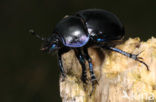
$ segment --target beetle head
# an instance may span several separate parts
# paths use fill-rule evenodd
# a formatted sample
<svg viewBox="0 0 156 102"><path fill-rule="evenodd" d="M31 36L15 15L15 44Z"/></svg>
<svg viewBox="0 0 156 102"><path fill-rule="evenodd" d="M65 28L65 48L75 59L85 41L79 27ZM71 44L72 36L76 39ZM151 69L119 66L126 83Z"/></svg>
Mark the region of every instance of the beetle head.
<svg viewBox="0 0 156 102"><path fill-rule="evenodd" d="M50 52L55 51L59 49L60 49L59 44L59 40L57 35L55 34L54 34L50 37L46 38L39 36L41 35L36 34L34 30L32 29L30 29L29 32L33 35L34 35L39 39L43 41L43 43L40 50L43 52L41 53L52 53Z"/></svg>

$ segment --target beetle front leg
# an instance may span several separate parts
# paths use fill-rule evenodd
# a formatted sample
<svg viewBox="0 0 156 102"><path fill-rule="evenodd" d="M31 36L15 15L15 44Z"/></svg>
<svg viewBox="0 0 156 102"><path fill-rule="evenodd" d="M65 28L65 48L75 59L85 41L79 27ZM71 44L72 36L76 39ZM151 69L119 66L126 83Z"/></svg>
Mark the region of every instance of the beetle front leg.
<svg viewBox="0 0 156 102"><path fill-rule="evenodd" d="M84 56L82 54L80 49L75 49L75 53L77 58L78 59L80 64L81 64L82 69L82 73L81 80L84 82L82 83L87 83L86 80L87 82L87 78L86 69Z"/></svg>
<svg viewBox="0 0 156 102"><path fill-rule="evenodd" d="M98 84L98 80L97 82L95 75L93 71L93 67L92 60L89 55L88 53L88 49L85 47L84 49L83 47L84 54L87 61L88 61L90 73L92 85L93 88L91 93L90 96L93 92L96 84Z"/></svg>
<svg viewBox="0 0 156 102"><path fill-rule="evenodd" d="M63 54L68 51L70 50L66 48L60 48L62 49L58 50L58 62L60 69L61 74L63 77L64 79L66 76L63 66L62 61L62 54Z"/></svg>
<svg viewBox="0 0 156 102"><path fill-rule="evenodd" d="M117 48L107 46L103 46L103 48L105 48L119 53L133 59L145 65L148 71L149 71L148 65L144 62L139 59L143 59L142 58L137 56L141 53L137 54L134 54L128 53Z"/></svg>

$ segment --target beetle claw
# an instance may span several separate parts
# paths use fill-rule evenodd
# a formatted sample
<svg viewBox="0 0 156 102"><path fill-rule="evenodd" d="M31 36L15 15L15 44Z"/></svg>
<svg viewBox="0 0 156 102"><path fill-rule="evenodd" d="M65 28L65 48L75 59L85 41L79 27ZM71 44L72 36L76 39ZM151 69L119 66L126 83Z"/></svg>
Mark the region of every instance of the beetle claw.
<svg viewBox="0 0 156 102"><path fill-rule="evenodd" d="M138 56L145 50L142 51L135 55Z"/></svg>
<svg viewBox="0 0 156 102"><path fill-rule="evenodd" d="M147 64L143 61L142 62L143 58L141 57L137 57L145 50L141 51L140 53L136 54L136 59L134 60L138 61L146 66L146 67L149 72L149 68Z"/></svg>
<svg viewBox="0 0 156 102"><path fill-rule="evenodd" d="M66 74L62 73L61 74L61 81L64 81L66 77Z"/></svg>
<svg viewBox="0 0 156 102"><path fill-rule="evenodd" d="M143 61L139 59L144 59L142 57L138 57L137 56L136 61L138 61L146 66L147 70L150 71L148 65Z"/></svg>
<svg viewBox="0 0 156 102"><path fill-rule="evenodd" d="M99 84L97 80L95 79L90 81L92 81L92 89L90 95L91 97L95 89L95 86Z"/></svg>
<svg viewBox="0 0 156 102"><path fill-rule="evenodd" d="M139 60L144 58L140 57L137 57L138 60L139 58Z"/></svg>

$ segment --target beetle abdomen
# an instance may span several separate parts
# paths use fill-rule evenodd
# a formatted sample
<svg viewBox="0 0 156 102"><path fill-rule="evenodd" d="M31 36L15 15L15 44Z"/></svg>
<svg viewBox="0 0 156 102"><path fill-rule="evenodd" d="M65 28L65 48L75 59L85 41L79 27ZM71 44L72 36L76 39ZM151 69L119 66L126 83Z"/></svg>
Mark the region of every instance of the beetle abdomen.
<svg viewBox="0 0 156 102"><path fill-rule="evenodd" d="M124 28L119 19L113 14L107 11L99 9L87 9L89 10L84 10L80 11L77 13L75 14L78 15L83 18L86 23L87 29L88 27L88 32L91 34L102 34L103 38L109 40L117 40L122 38L125 32L124 33Z"/></svg>

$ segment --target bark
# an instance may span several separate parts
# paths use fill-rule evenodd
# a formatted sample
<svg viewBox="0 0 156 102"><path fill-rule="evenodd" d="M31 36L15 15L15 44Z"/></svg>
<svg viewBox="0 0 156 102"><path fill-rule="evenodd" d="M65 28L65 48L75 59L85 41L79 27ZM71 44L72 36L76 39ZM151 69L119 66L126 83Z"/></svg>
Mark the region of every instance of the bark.
<svg viewBox="0 0 156 102"><path fill-rule="evenodd" d="M143 58L142 61L144 61L149 67L150 71L147 71L146 67L143 64L136 61L127 57L116 52L94 48L89 48L89 55L91 56L94 69L94 72L98 81L98 83L95 90L92 95L91 97L90 94L92 87L90 80L90 76L89 71L88 64L86 61L88 79L87 84L83 84L80 77L81 77L81 66L75 56L74 51L70 51L62 56L63 63L66 74L67 72L67 77L63 80L61 76L60 79L60 93L62 100L62 102L156 102L156 38L152 38L148 40L145 42L141 42L139 38L129 39L122 44L116 46L116 48L118 48L122 50L130 53L137 54L143 51L143 52L138 56Z"/></svg>

